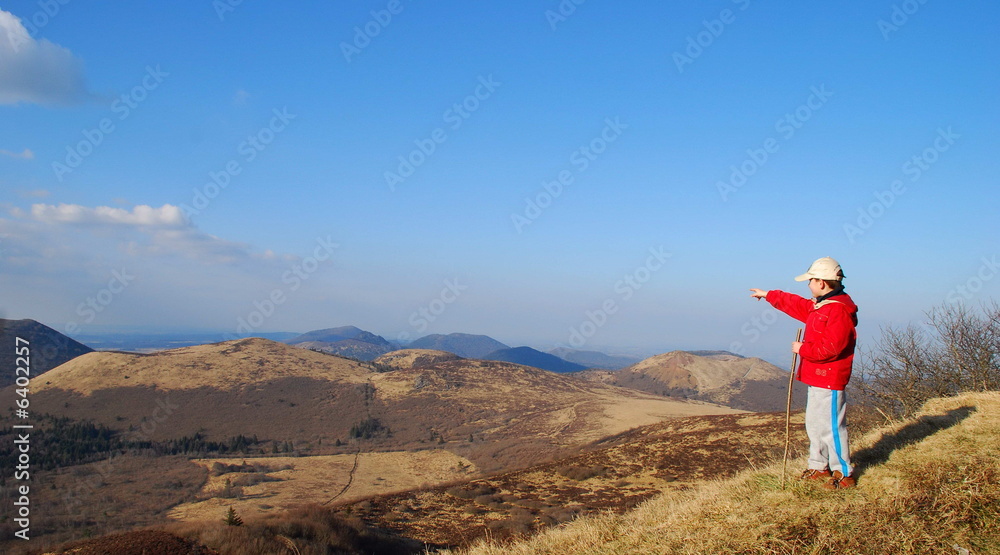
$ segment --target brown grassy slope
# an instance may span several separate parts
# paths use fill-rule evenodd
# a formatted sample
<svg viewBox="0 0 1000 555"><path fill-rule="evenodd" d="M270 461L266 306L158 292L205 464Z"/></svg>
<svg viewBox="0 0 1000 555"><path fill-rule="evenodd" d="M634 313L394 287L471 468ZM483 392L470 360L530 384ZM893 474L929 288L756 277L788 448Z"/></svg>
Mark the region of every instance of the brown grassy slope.
<svg viewBox="0 0 1000 555"><path fill-rule="evenodd" d="M427 484L437 484L468 478L477 474L475 466L465 459L443 449L410 452L387 452L298 457L273 457L246 459L219 458L194 460L210 472L210 477L194 501L175 506L169 513L170 518L183 521L212 520L231 506L246 518L280 513L305 504L328 504L333 501L348 501L418 488ZM231 486L228 496L226 490L227 482Z"/></svg>
<svg viewBox="0 0 1000 555"><path fill-rule="evenodd" d="M793 479L784 491L779 488L780 465L745 472L735 478L705 484L681 494L661 496L624 515L588 517L517 544L484 544L463 553L470 555L518 554L731 553L758 554L826 553L1000 553L1000 409L1000 392L969 394L930 401L916 418L866 434L854 456L861 475L858 488L833 493Z"/></svg>
<svg viewBox="0 0 1000 555"><path fill-rule="evenodd" d="M684 351L673 351L648 358L626 368L616 371L590 371L579 373L579 377L590 380L662 395L703 400L743 410L760 411L776 411L785 409L788 377L788 372L758 358L746 358L728 354L698 355Z"/></svg>
<svg viewBox="0 0 1000 555"><path fill-rule="evenodd" d="M341 515L352 517L359 516L371 524L435 545L466 545L488 534L495 538L534 531L584 515L590 515L605 511L622 512L664 492L682 491L703 480L728 476L748 467L766 464L781 454L784 436L784 413L704 416L674 419L622 433L593 445L584 453L552 462L476 480L384 496L340 506ZM805 444L801 415L795 415L794 444L798 450Z"/></svg>
<svg viewBox="0 0 1000 555"><path fill-rule="evenodd" d="M329 554L348 555L417 555L425 552L420 542L396 536L367 526L358 519L341 519L328 509L315 505L310 505L297 508L281 515L270 515L259 518L246 518L242 526L228 526L220 519L208 522L176 524L166 527L168 531L215 549L222 555L325 555Z"/></svg>
<svg viewBox="0 0 1000 555"><path fill-rule="evenodd" d="M123 533L109 535L93 539L74 542L63 546L56 550L48 553L52 555L105 555L109 554L122 555L219 555L218 551L168 532L157 530L137 530Z"/></svg>
<svg viewBox="0 0 1000 555"><path fill-rule="evenodd" d="M39 553L42 549L62 542L168 522L167 512L175 505L193 499L204 483L208 473L204 468L182 457L145 457L122 455L103 461L52 471L32 471L30 484L31 538L28 542L14 538L15 524L8 518L0 520L0 553L15 555L22 553ZM14 493L14 487L20 482L10 482L5 493ZM6 499L3 506L12 508L13 499Z"/></svg>
<svg viewBox="0 0 1000 555"><path fill-rule="evenodd" d="M98 390L120 387L154 387L162 391L173 391L197 389L206 387L224 390L240 389L283 378L309 378L351 383L364 383L371 371L366 366L347 359L295 348L276 342L258 338L240 340L168 350L150 354L136 354L113 352L95 352L79 357L49 372L33 387L35 394L50 389L70 390L86 395Z"/></svg>
<svg viewBox="0 0 1000 555"><path fill-rule="evenodd" d="M243 522L239 525L229 525L221 518L195 524L184 523L167 526L163 529L142 529L67 543L47 553L55 555L323 555L329 554L358 555L376 553L383 555L414 555L424 552L419 542L396 537L368 527L356 520L345 520L334 517L330 511L316 506L295 509L279 516L246 519L236 514Z"/></svg>
<svg viewBox="0 0 1000 555"><path fill-rule="evenodd" d="M712 404L673 400L635 391L577 380L571 377L529 367L503 362L462 359L437 363L427 367L406 369L380 374L372 380L377 392L372 412L392 429L394 436L427 439L471 460L486 473L548 460L563 452L634 427L654 423L669 417L733 413L731 409Z"/></svg>

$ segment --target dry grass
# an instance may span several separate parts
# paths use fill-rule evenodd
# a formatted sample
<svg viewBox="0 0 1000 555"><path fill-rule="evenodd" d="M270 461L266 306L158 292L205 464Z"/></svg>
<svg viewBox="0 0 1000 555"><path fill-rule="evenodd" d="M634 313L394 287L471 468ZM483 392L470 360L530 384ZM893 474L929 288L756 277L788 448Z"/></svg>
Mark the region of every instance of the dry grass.
<svg viewBox="0 0 1000 555"><path fill-rule="evenodd" d="M245 469L228 463L240 463L243 459L201 459L193 462L213 471L195 501L175 506L168 514L172 519L186 521L213 520L231 505L245 518L281 513L288 509L305 504L323 504L336 496L341 503L375 495L414 489L426 483L441 483L465 478L477 471L469 461L442 449L414 452L361 453L354 468L355 455L300 457L274 457L245 460L254 469ZM222 495L227 479L239 494L232 499Z"/></svg>
<svg viewBox="0 0 1000 555"><path fill-rule="evenodd" d="M794 479L784 491L779 488L779 465L740 474L736 478L708 483L690 490L657 497L627 514L587 517L519 543L485 543L463 552L468 555L595 553L599 554L664 553L692 554L713 553L775 554L820 553L955 553L967 548L972 554L1000 552L1000 411L1000 393L980 393L930 401L917 418L869 433L856 446L855 460L859 468L859 488L833 493Z"/></svg>
<svg viewBox="0 0 1000 555"><path fill-rule="evenodd" d="M468 546L487 535L495 539L535 533L548 527L573 520L582 515L596 515L608 510L621 514L664 492L687 489L712 478L731 477L749 466L765 466L780 456L784 429L784 413L720 415L674 419L624 432L596 443L576 455L514 471L460 483L435 486L341 505L341 515L357 518L435 546ZM801 414L796 414L793 443L796 453L805 442Z"/></svg>

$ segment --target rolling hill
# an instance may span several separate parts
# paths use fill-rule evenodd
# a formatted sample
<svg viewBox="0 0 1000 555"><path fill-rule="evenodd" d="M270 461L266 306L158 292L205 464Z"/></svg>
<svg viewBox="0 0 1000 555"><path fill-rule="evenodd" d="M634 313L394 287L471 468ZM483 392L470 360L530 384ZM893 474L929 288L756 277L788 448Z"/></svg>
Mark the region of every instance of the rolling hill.
<svg viewBox="0 0 1000 555"><path fill-rule="evenodd" d="M24 364L17 364L16 348L26 346L23 342L17 343L17 337L28 342L30 378L36 377L76 357L94 351L90 347L78 342L55 330L36 321L28 319L14 320L0 319L0 365L4 370L0 375L0 388L14 384L17 376L15 369Z"/></svg>
<svg viewBox="0 0 1000 555"><path fill-rule="evenodd" d="M440 446L466 457L487 470L525 464L629 428L671 416L727 413L729 409L709 404L679 401L573 378L505 362L457 359L383 372L386 367L306 350L259 338L253 338L146 354L95 352L77 358L47 373L34 387L32 403L34 410L82 420L89 419L117 430L137 430L150 439L162 441L200 434L204 439L222 441L238 435L257 436L262 450L274 442L290 442L299 454L340 454L359 448L348 443L352 438L364 440L364 449L376 451L406 450Z"/></svg>
<svg viewBox="0 0 1000 555"><path fill-rule="evenodd" d="M354 326L343 326L345 327L331 328L311 331L284 341L294 346L307 349L366 361L370 361L385 353L392 351L395 347L381 336L360 329Z"/></svg>
<svg viewBox="0 0 1000 555"><path fill-rule="evenodd" d="M429 349L450 352L464 358L480 359L492 352L510 347L488 336L459 333L452 333L447 335L434 334L418 338L405 347L412 349Z"/></svg>
<svg viewBox="0 0 1000 555"><path fill-rule="evenodd" d="M787 400L788 372L758 358L745 358L731 353L712 351L702 355L681 351L675 351L648 358L626 368L616 371L587 371L579 374L581 378L667 396L705 400L743 410L760 411L773 411L784 410ZM795 390L800 393L794 396L793 406L802 406L804 387L796 381Z"/></svg>
<svg viewBox="0 0 1000 555"><path fill-rule="evenodd" d="M573 363L553 355L539 351L529 347L523 346L494 351L481 358L485 360L504 361L542 369L558 373L566 373L586 370L585 366Z"/></svg>

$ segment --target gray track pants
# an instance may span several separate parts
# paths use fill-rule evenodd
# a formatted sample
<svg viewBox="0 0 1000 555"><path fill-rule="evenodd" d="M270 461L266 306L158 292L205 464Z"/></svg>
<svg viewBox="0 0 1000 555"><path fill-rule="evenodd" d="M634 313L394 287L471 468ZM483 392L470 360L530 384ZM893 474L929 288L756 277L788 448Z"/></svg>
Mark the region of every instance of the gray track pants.
<svg viewBox="0 0 1000 555"><path fill-rule="evenodd" d="M848 436L846 425L846 401L845 392L809 386L808 391L805 426L810 442L810 450L808 468L820 470L828 468L832 471L840 471L845 476L851 475L852 468L849 455Z"/></svg>

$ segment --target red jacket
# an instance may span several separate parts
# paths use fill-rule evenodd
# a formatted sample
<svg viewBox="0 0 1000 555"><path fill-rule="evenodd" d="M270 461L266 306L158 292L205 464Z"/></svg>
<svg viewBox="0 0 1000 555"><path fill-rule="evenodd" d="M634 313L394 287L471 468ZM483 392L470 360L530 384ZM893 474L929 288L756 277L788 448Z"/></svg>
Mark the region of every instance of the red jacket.
<svg viewBox="0 0 1000 555"><path fill-rule="evenodd" d="M817 303L797 295L772 289L766 296L767 301L779 310L798 320L805 322L803 343L799 352L800 361L797 378L807 385L834 390L843 390L851 377L853 359L856 344L857 306L847 293L839 294Z"/></svg>

